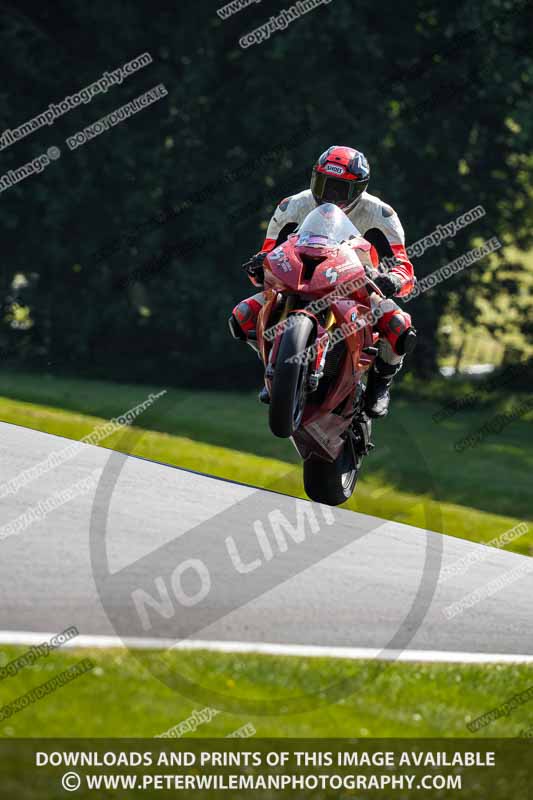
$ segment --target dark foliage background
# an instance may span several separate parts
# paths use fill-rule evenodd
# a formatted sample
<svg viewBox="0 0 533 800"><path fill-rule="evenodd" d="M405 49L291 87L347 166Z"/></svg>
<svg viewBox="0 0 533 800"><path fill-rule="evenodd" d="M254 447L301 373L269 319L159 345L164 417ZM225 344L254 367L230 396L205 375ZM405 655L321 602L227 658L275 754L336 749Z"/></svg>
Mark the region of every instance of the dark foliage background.
<svg viewBox="0 0 533 800"><path fill-rule="evenodd" d="M192 386L249 387L258 383L258 367L249 351L230 340L225 321L234 303L251 292L239 264L259 249L270 214L280 198L307 187L314 158L331 143L351 144L365 151L374 169L370 189L397 208L411 243L479 203L486 207L486 217L414 262L420 277L464 252L474 240L496 236L522 250L531 247L531 82L533 74L530 51L531 5L519 0L403 0L392 2L336 0L311 12L262 44L243 51L237 40L289 4L281 1L257 3L224 22L215 13L221 2L86 2L71 0L38 5L25 0L0 5L1 46L0 131L17 126L146 50L154 62L109 91L0 153L1 175L57 145L62 157L45 170L0 194L2 244L0 345L5 362L46 371L70 371L132 381L161 381ZM485 260L410 304L422 341L412 367L424 376L436 372L437 326L453 295L464 319L474 319L476 295L493 296L500 280L517 293L518 271L493 271L489 282ZM169 96L71 153L64 140L162 81ZM532 319L525 313L522 331L531 336Z"/></svg>

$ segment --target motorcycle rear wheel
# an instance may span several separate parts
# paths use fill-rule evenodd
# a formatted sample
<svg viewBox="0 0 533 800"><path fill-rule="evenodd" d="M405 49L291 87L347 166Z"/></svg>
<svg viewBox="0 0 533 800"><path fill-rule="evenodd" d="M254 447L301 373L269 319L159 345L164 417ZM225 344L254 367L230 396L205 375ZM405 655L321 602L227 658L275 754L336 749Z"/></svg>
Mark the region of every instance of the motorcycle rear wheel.
<svg viewBox="0 0 533 800"><path fill-rule="evenodd" d="M356 456L355 462L350 441L346 440L343 448L335 461L329 462L314 457L310 457L304 461L303 472L305 492L311 500L325 505L336 506L346 502L352 495L355 489L362 461L362 456Z"/></svg>

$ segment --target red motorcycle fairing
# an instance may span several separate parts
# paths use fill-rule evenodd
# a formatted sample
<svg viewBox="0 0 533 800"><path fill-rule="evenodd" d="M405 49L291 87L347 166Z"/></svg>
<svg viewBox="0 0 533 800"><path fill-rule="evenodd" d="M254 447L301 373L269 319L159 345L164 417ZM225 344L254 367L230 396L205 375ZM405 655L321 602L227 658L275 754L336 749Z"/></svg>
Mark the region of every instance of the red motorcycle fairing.
<svg viewBox="0 0 533 800"><path fill-rule="evenodd" d="M324 402L324 409L329 411L335 408L341 400L360 380L363 372L368 366L368 358L363 353L364 348L373 345L374 337L366 319L368 312L368 307L354 300L338 300L332 302L330 307L339 330L343 332L343 336L346 346L346 353L344 361L344 367L340 372L328 398Z"/></svg>
<svg viewBox="0 0 533 800"><path fill-rule="evenodd" d="M290 290L300 295L318 298L330 293L335 288L351 282L362 287L365 283L365 272L356 250L371 252L371 244L360 237L338 245L333 255L325 259L303 258L295 251L299 235L294 234L284 243L268 254L265 260L265 287L285 291Z"/></svg>
<svg viewBox="0 0 533 800"><path fill-rule="evenodd" d="M370 305L365 271L356 250L369 251L372 245L360 238L339 244L326 259L300 258L295 249L298 237L294 235L268 255L264 263L265 301L259 313L257 323L257 341L265 367L265 384L270 394L273 373L281 340L285 329L283 321L295 314L305 314L313 320L315 329L314 349L308 372L319 376L324 366L324 350L331 351L330 334L344 342L344 351L339 361L335 378L319 403L313 393L309 395L300 428L293 436L293 442L304 459L313 454L331 462L336 458L344 445L343 435L351 423L358 387L363 374L373 362L374 356L363 351L377 343L378 335L373 332L369 317ZM280 320L279 310L284 300L287 307ZM292 298L298 306L293 309L286 302ZM330 295L331 299L326 302L324 298Z"/></svg>

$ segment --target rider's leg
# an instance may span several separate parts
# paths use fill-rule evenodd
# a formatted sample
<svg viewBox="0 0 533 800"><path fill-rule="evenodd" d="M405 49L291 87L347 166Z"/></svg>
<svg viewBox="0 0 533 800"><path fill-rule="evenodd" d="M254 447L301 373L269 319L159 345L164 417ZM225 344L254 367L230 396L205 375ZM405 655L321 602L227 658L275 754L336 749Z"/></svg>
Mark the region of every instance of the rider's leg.
<svg viewBox="0 0 533 800"><path fill-rule="evenodd" d="M403 358L396 355L386 339L380 339L379 346L379 352L369 373L365 396L365 410L370 417L383 417L388 413L390 398L390 390L394 377L402 367Z"/></svg>
<svg viewBox="0 0 533 800"><path fill-rule="evenodd" d="M264 292L260 292L244 300L235 307L228 321L230 331L233 337L244 341L252 347L258 355L260 355L256 341L256 330L257 318L260 311L266 300L266 296ZM269 403L269 396L265 386L263 386L259 393L260 402Z"/></svg>
<svg viewBox="0 0 533 800"><path fill-rule="evenodd" d="M255 342L255 338L257 318L260 311L266 300L266 296L264 292L260 292L242 301L234 308L231 316L228 321L231 333L233 337L250 343L251 341Z"/></svg>
<svg viewBox="0 0 533 800"><path fill-rule="evenodd" d="M382 314L376 326L380 334L379 349L378 355L370 372L367 383L365 399L365 410L370 417L381 417L387 415L390 401L390 390L394 377L402 367L404 356L414 348L416 333L412 327L410 315L400 309L395 302L389 298L378 303Z"/></svg>

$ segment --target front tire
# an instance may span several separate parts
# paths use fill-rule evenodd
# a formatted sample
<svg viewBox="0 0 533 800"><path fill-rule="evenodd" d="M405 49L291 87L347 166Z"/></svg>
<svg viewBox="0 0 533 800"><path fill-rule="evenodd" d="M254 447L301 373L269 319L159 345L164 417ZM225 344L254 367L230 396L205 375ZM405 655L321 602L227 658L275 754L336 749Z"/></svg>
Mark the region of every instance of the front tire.
<svg viewBox="0 0 533 800"><path fill-rule="evenodd" d="M303 416L307 394L307 384L308 362L301 363L293 358L303 353L310 342L314 331L313 321L307 315L299 314L291 317L290 327L283 333L277 356L272 385L269 416L270 429L274 435L281 438L289 438L300 426Z"/></svg>
<svg viewBox="0 0 533 800"><path fill-rule="evenodd" d="M347 440L337 459L333 462L329 462L313 457L306 459L303 466L304 486L306 493L311 500L325 505L336 506L346 502L352 495L355 489L362 461L362 456L356 456L355 463L350 441Z"/></svg>

